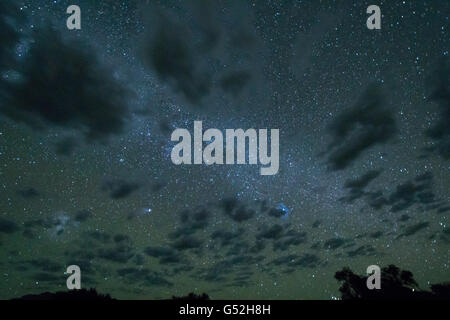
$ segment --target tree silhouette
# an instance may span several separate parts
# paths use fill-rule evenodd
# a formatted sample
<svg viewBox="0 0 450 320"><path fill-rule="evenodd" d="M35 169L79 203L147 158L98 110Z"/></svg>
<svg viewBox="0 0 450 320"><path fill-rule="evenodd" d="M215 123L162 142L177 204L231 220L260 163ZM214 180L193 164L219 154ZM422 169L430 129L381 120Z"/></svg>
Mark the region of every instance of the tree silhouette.
<svg viewBox="0 0 450 320"><path fill-rule="evenodd" d="M65 291L60 291L55 293L45 292L40 294L32 295L26 295L20 298L13 300L115 300L108 294L105 295L97 293L96 289L91 288L90 290L84 289Z"/></svg>
<svg viewBox="0 0 450 320"><path fill-rule="evenodd" d="M394 265L390 265L381 269L381 289L368 289L367 284L367 280L368 276L360 276L354 273L347 267L335 273L335 278L339 281L344 281L339 290L342 295L342 300L439 300L450 299L450 283L435 284L430 287L431 291L425 291L420 289L416 281L414 280L412 272L401 269Z"/></svg>
<svg viewBox="0 0 450 320"><path fill-rule="evenodd" d="M204 300L210 300L210 297L205 293L204 293L201 295L196 295L196 294L192 292L185 296L180 297L174 296L171 298L174 300L195 300L199 301Z"/></svg>

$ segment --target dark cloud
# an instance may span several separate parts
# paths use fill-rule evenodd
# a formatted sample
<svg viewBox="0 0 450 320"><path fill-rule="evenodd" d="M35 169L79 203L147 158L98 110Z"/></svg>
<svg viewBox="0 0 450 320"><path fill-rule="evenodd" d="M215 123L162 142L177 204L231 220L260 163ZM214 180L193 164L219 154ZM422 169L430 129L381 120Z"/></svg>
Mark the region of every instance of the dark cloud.
<svg viewBox="0 0 450 320"><path fill-rule="evenodd" d="M39 282L48 282L57 284L62 283L63 283L64 279L65 279L63 273L55 273L41 272L37 272L33 274L32 273L31 277L34 281Z"/></svg>
<svg viewBox="0 0 450 320"><path fill-rule="evenodd" d="M443 207L439 207L437 210L438 213L445 213L450 211L450 206L441 206Z"/></svg>
<svg viewBox="0 0 450 320"><path fill-rule="evenodd" d="M169 237L173 239L178 239L184 237L190 237L198 231L203 230L208 226L209 221L211 217L211 212L203 208L199 208L199 209L191 211L192 210L183 210L180 214L180 219L181 225L173 232L169 234Z"/></svg>
<svg viewBox="0 0 450 320"><path fill-rule="evenodd" d="M159 128L162 133L166 135L169 135L173 130L173 128L167 119L164 119L159 122Z"/></svg>
<svg viewBox="0 0 450 320"><path fill-rule="evenodd" d="M160 10L158 17L154 16L155 21L159 21L158 26L151 27L152 32L147 39L147 45L144 49L144 60L156 73L161 80L171 85L175 91L179 92L190 102L194 104L199 103L202 98L209 94L211 85L210 76L199 68L195 48L191 47L193 43L188 37L189 30Z"/></svg>
<svg viewBox="0 0 450 320"><path fill-rule="evenodd" d="M199 208L195 210L185 210L180 213L180 224L177 229L169 234L171 241L170 246L175 250L181 251L193 249L198 255L204 246L204 240L197 235L198 231L205 230L208 226L209 221L211 217L211 212L204 208ZM169 260L175 260L172 258L168 259L166 262L170 262Z"/></svg>
<svg viewBox="0 0 450 320"><path fill-rule="evenodd" d="M361 176L353 180L348 180L344 183L344 187L349 190L349 194L340 199L345 202L350 203L366 195L365 188L376 178L381 174L381 170L370 170Z"/></svg>
<svg viewBox="0 0 450 320"><path fill-rule="evenodd" d="M201 248L203 245L203 241L200 239L196 237L192 236L183 236L172 243L173 248L183 251L184 250Z"/></svg>
<svg viewBox="0 0 450 320"><path fill-rule="evenodd" d="M329 127L330 135L334 138L329 147L328 161L334 171L344 169L352 163L365 151L378 144L382 144L387 142L393 137L397 130L396 123L392 111L388 109L382 97L381 89L375 85L371 85L359 99L357 103L349 109L345 110L335 118Z"/></svg>
<svg viewBox="0 0 450 320"><path fill-rule="evenodd" d="M350 180L346 181L344 185L346 188L355 189L362 189L366 187L371 181L378 177L381 172L381 170L372 170L365 173L365 174L358 178L354 180Z"/></svg>
<svg viewBox="0 0 450 320"><path fill-rule="evenodd" d="M165 278L158 272L152 271L146 268L141 268L128 267L122 268L117 270L117 274L122 277L128 282L135 284L140 284L146 286L168 287L172 287L173 283L169 281Z"/></svg>
<svg viewBox="0 0 450 320"><path fill-rule="evenodd" d="M24 223L24 227L28 228L32 228L37 226L42 227L46 226L46 220L39 218L40 219L36 219L25 221Z"/></svg>
<svg viewBox="0 0 450 320"><path fill-rule="evenodd" d="M317 228L321 225L321 221L319 220L317 220L313 222L312 227L313 228Z"/></svg>
<svg viewBox="0 0 450 320"><path fill-rule="evenodd" d="M244 229L240 228L234 232L233 231L223 230L218 230L214 231L211 235L211 239L214 240L218 240L220 244L222 247L231 245L233 242L237 241L241 244L241 239L244 232Z"/></svg>
<svg viewBox="0 0 450 320"><path fill-rule="evenodd" d="M66 40L52 27L37 29L33 34L33 39L28 52L16 70L19 75L20 81L11 80L3 83L1 112L8 117L16 121L25 123L36 129L43 129L50 125L79 130L90 140L104 140L111 135L120 133L124 127L128 112L126 101L129 92L117 82L107 68L102 66L94 52L83 43L74 39Z"/></svg>
<svg viewBox="0 0 450 320"><path fill-rule="evenodd" d="M95 275L96 267L97 267L93 260L92 259L96 256L92 253L87 253L89 254L75 255L73 256L68 259L66 263L66 266L75 265L79 266L81 271L82 271L82 279L83 283L86 279L86 276L89 275L93 276ZM90 259L86 258L88 257L93 257Z"/></svg>
<svg viewBox="0 0 450 320"><path fill-rule="evenodd" d="M269 210L268 201L264 199L265 200L259 200L256 202L260 204L260 212L265 212Z"/></svg>
<svg viewBox="0 0 450 320"><path fill-rule="evenodd" d="M233 221L237 222L241 222L246 221L254 217L257 212L253 209L248 207L243 203L236 198L226 198L220 201L219 206L222 208L225 215L229 216Z"/></svg>
<svg viewBox="0 0 450 320"><path fill-rule="evenodd" d="M446 227L447 228L444 228L440 234L440 239L446 243L450 243L450 228Z"/></svg>
<svg viewBox="0 0 450 320"><path fill-rule="evenodd" d="M120 179L115 179L117 180L109 180L104 182L102 186L102 190L109 193L110 197L113 199L121 199L129 196L130 195L139 188L139 184L132 182L128 182L124 180Z"/></svg>
<svg viewBox="0 0 450 320"><path fill-rule="evenodd" d="M248 243L241 241L237 240L239 241L235 241L233 244L228 250L225 255L228 256L238 256L245 255L250 251Z"/></svg>
<svg viewBox="0 0 450 320"><path fill-rule="evenodd" d="M239 200L237 198L233 197L229 197L222 200L221 199L220 206L226 215L231 215L234 210L238 205L239 204Z"/></svg>
<svg viewBox="0 0 450 320"><path fill-rule="evenodd" d="M250 266L260 262L264 260L265 257L263 256L254 256L248 255L244 253L245 254L238 254L234 256L230 259L230 264L235 265L243 265Z"/></svg>
<svg viewBox="0 0 450 320"><path fill-rule="evenodd" d="M420 231L429 227L430 223L428 222L420 222L413 225L406 227L404 231L396 238L407 237L414 235Z"/></svg>
<svg viewBox="0 0 450 320"><path fill-rule="evenodd" d="M174 249L169 247L154 247L150 246L150 247L145 248L144 252L149 256L156 258L159 258L159 262L162 264L169 264L178 263L181 261L181 257L180 259L181 254Z"/></svg>
<svg viewBox="0 0 450 320"><path fill-rule="evenodd" d="M301 256L295 261L294 260L294 265L297 266L307 268L316 268L322 265L322 262L321 262L319 257L313 254L305 254Z"/></svg>
<svg viewBox="0 0 450 320"><path fill-rule="evenodd" d="M404 222L408 221L411 217L409 215L405 214L404 214L397 220L400 222Z"/></svg>
<svg viewBox="0 0 450 320"><path fill-rule="evenodd" d="M262 230L256 235L257 239L279 239L282 237L284 229L281 225L277 224L276 224L269 227L265 226L263 226Z"/></svg>
<svg viewBox="0 0 450 320"><path fill-rule="evenodd" d="M385 206L390 204L388 200L384 195L382 191L378 190L378 191L371 192L367 192L364 194L370 207L371 207L376 210L380 210L380 209Z"/></svg>
<svg viewBox="0 0 450 320"><path fill-rule="evenodd" d="M251 285L251 275L243 274L244 275L240 275L233 278L231 283L228 285L226 286L231 287L246 287Z"/></svg>
<svg viewBox="0 0 450 320"><path fill-rule="evenodd" d="M316 241L318 242L313 243L310 248L314 250L320 250L322 246L320 241Z"/></svg>
<svg viewBox="0 0 450 320"><path fill-rule="evenodd" d="M249 81L251 77L251 73L244 71L237 71L226 75L221 79L220 84L223 90L231 93L235 96L239 94Z"/></svg>
<svg viewBox="0 0 450 320"><path fill-rule="evenodd" d="M251 219L256 214L255 210L251 209L252 208L247 208L243 205L240 205L232 214L231 212L230 216L233 220L237 222L242 222Z"/></svg>
<svg viewBox="0 0 450 320"><path fill-rule="evenodd" d="M8 70L14 67L15 62L16 64L14 50L19 41L20 37L19 31L19 26L25 19L18 7L13 1L7 0L0 1L0 31L1 29L0 38L0 72L4 70Z"/></svg>
<svg viewBox="0 0 450 320"><path fill-rule="evenodd" d="M115 243L123 243L130 242L131 240L129 236L127 235L121 234L118 234L114 235L113 239Z"/></svg>
<svg viewBox="0 0 450 320"><path fill-rule="evenodd" d="M0 217L0 233L12 234L13 233L17 232L19 229L18 225L14 222Z"/></svg>
<svg viewBox="0 0 450 320"><path fill-rule="evenodd" d="M141 266L145 263L145 259L144 255L143 255L139 253L135 255L134 259L134 263L139 266Z"/></svg>
<svg viewBox="0 0 450 320"><path fill-rule="evenodd" d="M73 246L70 250L66 250L64 253L65 258L65 266L74 265L78 265L82 271L83 276L87 274L92 275L98 270L102 270L101 266L95 260L97 256L95 249L90 246L88 242L84 242L78 247Z"/></svg>
<svg viewBox="0 0 450 320"><path fill-rule="evenodd" d="M449 124L450 114L450 82L449 78L450 70L450 63L448 59L442 59L437 70L433 73L433 77L430 82L433 89L430 99L438 105L440 116L431 128L426 131L426 134L434 140L434 145L429 148L427 151L436 152L445 159L450 159L450 128Z"/></svg>
<svg viewBox="0 0 450 320"><path fill-rule="evenodd" d="M279 218L285 215L286 213L286 211L285 211L280 208L276 207L269 208L268 215L274 217Z"/></svg>
<svg viewBox="0 0 450 320"><path fill-rule="evenodd" d="M65 137L57 142L55 145L55 152L60 155L67 156L71 156L78 145L79 147L79 143L75 137Z"/></svg>
<svg viewBox="0 0 450 320"><path fill-rule="evenodd" d="M376 239L382 237L384 233L381 231L378 231L371 233L368 235L372 238Z"/></svg>
<svg viewBox="0 0 450 320"><path fill-rule="evenodd" d="M372 256L376 254L376 251L374 247L370 245L363 245L357 248L358 249L352 250L347 252L348 257L353 258L353 257L362 256Z"/></svg>
<svg viewBox="0 0 450 320"><path fill-rule="evenodd" d="M54 281L55 278L62 279L64 278L64 273L66 270L63 265L48 258L44 257L42 258L37 258L26 260L12 262L14 269L21 271L26 271L31 270L35 273L30 277L36 281Z"/></svg>
<svg viewBox="0 0 450 320"><path fill-rule="evenodd" d="M428 207L438 202L433 191L433 176L431 172L426 172L417 176L413 179L409 180L397 185L393 191L385 196L381 190L375 191L367 191L363 189L374 179L379 175L379 171L370 171L361 177L355 180L346 181L346 186L350 188L350 193L341 199L341 200L348 203L351 203L357 199L361 198L365 199L369 206L376 210L379 210L386 206L390 207L390 212L399 212L415 205L426 206Z"/></svg>
<svg viewBox="0 0 450 320"><path fill-rule="evenodd" d="M134 256L134 252L133 248L129 245L125 244L117 244L116 246L108 248L100 248L97 253L98 256L103 259L118 263L125 263Z"/></svg>
<svg viewBox="0 0 450 320"><path fill-rule="evenodd" d="M164 188L166 184L161 182L157 182L152 185L151 190L154 193L156 193L160 191Z"/></svg>
<svg viewBox="0 0 450 320"><path fill-rule="evenodd" d="M330 239L325 241L324 245L324 249L329 249L334 250L342 246L347 243L347 240L342 238L332 238Z"/></svg>
<svg viewBox="0 0 450 320"><path fill-rule="evenodd" d="M225 281L227 276L229 276L234 267L229 260L221 260L223 261L218 261L214 263L211 267L206 268L202 268L193 276L201 280L209 282L214 282Z"/></svg>
<svg viewBox="0 0 450 320"><path fill-rule="evenodd" d="M307 242L307 233L302 231L295 230L291 228L287 225L274 224L269 226L263 224L256 235L256 243L266 240L272 242L274 251L283 251L287 250L292 246L296 246Z"/></svg>
<svg viewBox="0 0 450 320"><path fill-rule="evenodd" d="M299 245L303 243L306 243L307 239L307 233L305 232L300 232L293 230L289 230L282 236L283 237L275 242L274 241L273 247L274 251L280 250L284 251L290 248L290 246L294 246Z"/></svg>
<svg viewBox="0 0 450 320"><path fill-rule="evenodd" d="M260 253L262 251L266 248L266 244L263 240L259 240L251 247L250 247L249 251L252 253Z"/></svg>
<svg viewBox="0 0 450 320"><path fill-rule="evenodd" d="M31 230L29 229L25 229L22 233L23 236L28 239L34 239L36 238L36 234Z"/></svg>
<svg viewBox="0 0 450 320"><path fill-rule="evenodd" d="M67 228L75 226L74 220L63 212L52 216L49 216L44 218L40 218L27 221L24 222L24 227L28 229L51 229L56 232L57 235L62 235Z"/></svg>
<svg viewBox="0 0 450 320"><path fill-rule="evenodd" d="M65 271L63 266L59 263L53 261L47 258L35 258L37 259L33 259L24 261L24 263L28 264L34 268L38 268L43 271L50 272L61 272L63 273Z"/></svg>
<svg viewBox="0 0 450 320"><path fill-rule="evenodd" d="M158 77L162 81L194 107L204 107L205 98L223 96L224 92L235 97L241 94L244 88L248 87L255 77L255 72L259 72L255 66L256 61L255 57L262 53L255 48L258 43L256 39L257 33L246 21L242 15L242 9L251 14L245 3L233 3L226 6L229 13L224 17L220 7L206 2L183 2L181 11L155 4L152 5L146 18L148 31L145 37L141 55L145 63Z"/></svg>
<svg viewBox="0 0 450 320"><path fill-rule="evenodd" d="M406 209L417 203L422 204L428 204L433 202L435 197L432 191L432 181L433 177L431 173L427 171L427 173L418 176L412 181L408 181L404 183L397 186L395 191L389 196L388 201L389 205L391 205L391 211L396 212Z"/></svg>
<svg viewBox="0 0 450 320"><path fill-rule="evenodd" d="M316 255L307 253L300 256L299 255L291 254L286 256L282 256L271 261L269 265L283 266L288 267L294 267L313 268L317 268L322 264L320 258Z"/></svg>
<svg viewBox="0 0 450 320"><path fill-rule="evenodd" d="M26 199L34 198L38 196L39 196L39 192L35 189L31 187L23 189L22 189L17 192L19 195Z"/></svg>
<svg viewBox="0 0 450 320"><path fill-rule="evenodd" d="M185 216L181 218L185 225L188 224L192 230L197 230L206 228L207 225L211 215L211 213L205 209L201 209L189 214L185 212Z"/></svg>
<svg viewBox="0 0 450 320"><path fill-rule="evenodd" d="M264 260L264 256L254 256L243 253L241 254L234 255L226 259L221 260L217 259L215 263L211 267L202 268L197 272L194 277L204 281L213 282L224 282L236 272L238 276L242 276L245 278L249 278L253 272L250 269L252 265L259 264ZM233 282L229 285L236 285Z"/></svg>
<svg viewBox="0 0 450 320"><path fill-rule="evenodd" d="M87 237L91 238L92 239L105 244L110 242L111 240L111 235L107 233L98 231L91 231L85 233Z"/></svg>
<svg viewBox="0 0 450 320"><path fill-rule="evenodd" d="M91 218L93 215L90 211L86 210L80 210L82 211L78 211L75 215L74 220L78 222L84 222Z"/></svg>
<svg viewBox="0 0 450 320"><path fill-rule="evenodd" d="M50 229L58 235L62 235L67 228L76 227L76 220L69 216L64 212L58 212L52 215L42 218L34 219L26 221L23 224L24 228L28 230L27 232L30 236L31 231L38 231L32 229L46 229L46 230Z"/></svg>

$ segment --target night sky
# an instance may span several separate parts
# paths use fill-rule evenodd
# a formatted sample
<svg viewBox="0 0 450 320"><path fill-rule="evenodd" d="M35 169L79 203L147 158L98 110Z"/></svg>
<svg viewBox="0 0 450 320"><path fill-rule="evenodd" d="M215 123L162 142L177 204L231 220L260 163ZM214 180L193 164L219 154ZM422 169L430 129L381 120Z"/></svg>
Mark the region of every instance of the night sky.
<svg viewBox="0 0 450 320"><path fill-rule="evenodd" d="M213 299L332 299L340 296L334 273L346 266L363 275L369 265L395 265L411 271L421 287L450 280L450 92L449 29L450 2L442 0L414 1L115 1L62 0L0 1L0 298L10 298L32 293L66 290L66 266L80 265L82 288L94 287L117 298L162 299L177 295L207 292ZM259 165L174 165L171 160L171 134L177 127L193 131L194 120L203 120L203 128L280 129L280 171L274 176L260 176ZM81 30L66 29L66 8L73 3L81 7ZM373 3L381 7L381 30L368 30L366 8Z"/></svg>

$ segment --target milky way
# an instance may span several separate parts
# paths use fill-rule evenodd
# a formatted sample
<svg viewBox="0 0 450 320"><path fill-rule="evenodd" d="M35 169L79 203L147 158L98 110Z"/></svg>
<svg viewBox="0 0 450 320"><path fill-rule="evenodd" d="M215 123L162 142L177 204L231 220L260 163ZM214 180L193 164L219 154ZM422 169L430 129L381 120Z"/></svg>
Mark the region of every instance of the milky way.
<svg viewBox="0 0 450 320"><path fill-rule="evenodd" d="M364 1L250 1L243 2L199 1L1 1L0 9L0 185L0 298L66 289L66 266L80 265L83 288L94 287L117 298L160 298L206 292L213 298L331 299L340 295L334 273L345 266L362 275L368 266L393 264L412 271L420 286L449 280L450 255L450 164L449 1L377 1L382 13L381 30L368 30L366 8L373 3ZM169 157L174 144L169 137L176 128L193 129L194 120L202 120L204 128L278 128L280 133L280 169L275 176L260 176L258 165L174 165ZM73 3L81 7L81 30L66 29L66 8Z"/></svg>

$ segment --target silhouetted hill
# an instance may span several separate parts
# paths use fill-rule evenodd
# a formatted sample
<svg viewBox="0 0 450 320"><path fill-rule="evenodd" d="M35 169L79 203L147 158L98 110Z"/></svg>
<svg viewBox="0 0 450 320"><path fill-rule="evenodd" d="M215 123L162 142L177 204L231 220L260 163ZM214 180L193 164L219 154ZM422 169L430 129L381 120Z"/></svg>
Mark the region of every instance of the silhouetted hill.
<svg viewBox="0 0 450 320"><path fill-rule="evenodd" d="M431 291L425 291L420 289L416 281L414 280L413 275L410 271L401 270L394 265L390 265L381 269L381 289L377 289L369 290L366 283L368 276L360 276L355 274L348 268L344 268L340 271L336 272L335 277L338 281L344 281L339 290L342 294L342 300L445 300L450 299L450 283L435 284L430 287Z"/></svg>
<svg viewBox="0 0 450 320"><path fill-rule="evenodd" d="M53 293L49 292L45 292L40 294L35 294L25 295L19 298L15 298L11 300L117 300L108 295L100 294L93 288L88 290L84 289L77 290L61 291ZM185 296L180 297L172 296L172 300L196 300L194 301L210 300L210 297L205 293L198 295L192 292Z"/></svg>
<svg viewBox="0 0 450 320"><path fill-rule="evenodd" d="M63 291L54 293L46 292L40 294L36 294L26 295L12 300L115 300L108 294L105 295L97 293L95 289L92 288L88 290L84 289L77 290Z"/></svg>

